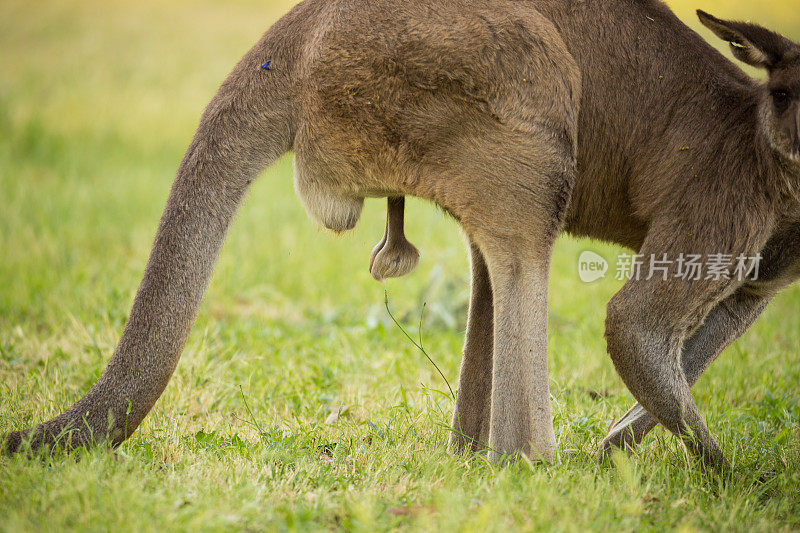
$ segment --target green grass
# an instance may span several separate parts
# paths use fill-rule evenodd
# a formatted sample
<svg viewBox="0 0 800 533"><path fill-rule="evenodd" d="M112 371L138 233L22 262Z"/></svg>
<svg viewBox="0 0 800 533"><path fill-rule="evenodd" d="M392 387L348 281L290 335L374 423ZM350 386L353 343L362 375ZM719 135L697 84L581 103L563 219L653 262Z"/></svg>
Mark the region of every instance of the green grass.
<svg viewBox="0 0 800 533"><path fill-rule="evenodd" d="M610 258L617 250L599 244L565 239L558 243L551 284L550 347L551 384L561 463L549 466L521 463L499 470L481 457L450 456L445 447L453 404L437 371L393 324L384 307L384 287L372 281L366 269L369 252L383 230L383 202L369 201L361 223L353 233L335 238L308 221L292 190L290 159L284 159L259 179L232 229L210 289L173 381L137 433L114 452L99 449L47 462L0 458L0 530L308 530L325 529L496 530L798 530L800 524L800 367L798 359L800 291L794 287L778 297L753 329L725 353L695 389L697 401L736 467L736 480L725 486L704 476L673 436L656 429L632 458L618 457L616 468L602 468L591 457L609 425L632 401L608 360L602 334L606 302L620 285L611 278L587 286L576 278L576 256L591 248ZM285 1L39 2L4 0L0 9L0 433L27 426L59 413L82 395L101 373L125 322L174 173L203 107L233 64L290 3ZM408 234L423 253L415 274L387 284L392 310L414 336L424 303L425 348L455 387L468 293L467 259L457 226L432 206L411 200ZM794 2L771 2L761 20L798 37L800 21ZM721 15L760 16L748 2L716 3ZM688 20L690 9L697 6L677 1L680 15ZM331 413L340 409L339 419L326 423Z"/></svg>

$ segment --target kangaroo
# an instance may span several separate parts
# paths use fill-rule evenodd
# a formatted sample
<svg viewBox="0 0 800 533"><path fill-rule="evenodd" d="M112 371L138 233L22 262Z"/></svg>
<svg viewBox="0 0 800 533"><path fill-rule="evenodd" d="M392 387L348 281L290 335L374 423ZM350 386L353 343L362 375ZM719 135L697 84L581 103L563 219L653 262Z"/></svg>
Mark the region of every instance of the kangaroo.
<svg viewBox="0 0 800 533"><path fill-rule="evenodd" d="M144 275L117 348L100 380L69 411L35 428L10 434L6 446L10 452L61 442L66 448L106 441L117 446L134 431L162 393L177 364L232 217L256 174L289 150L295 153L294 187L310 216L332 231L346 231L357 224L365 198L415 196L437 204L457 221L468 239L471 261L471 298L450 446L453 451L489 449L489 459L503 463L521 452L533 460L553 460L557 452L549 396L547 349L547 285L554 240L562 232L619 243L648 258L717 253L726 258L762 256L760 275L681 278L674 262L660 276L632 277L607 304L606 347L617 371L638 402L601 443L601 455L616 446L635 446L657 422L671 431L706 465L726 471L729 465L693 400L690 388L717 355L751 325L773 296L800 276L800 45L754 24L726 21L698 11L701 22L730 45L737 60L767 70L767 83L753 80L683 23L659 0L490 0L478 3L461 0L305 0L280 19L240 61L209 104L177 172Z"/></svg>

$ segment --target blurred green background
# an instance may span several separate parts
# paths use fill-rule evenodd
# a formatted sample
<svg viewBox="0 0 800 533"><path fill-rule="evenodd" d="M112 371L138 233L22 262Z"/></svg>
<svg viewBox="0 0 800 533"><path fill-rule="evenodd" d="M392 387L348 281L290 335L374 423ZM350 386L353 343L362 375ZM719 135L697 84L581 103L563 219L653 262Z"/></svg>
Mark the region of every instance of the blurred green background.
<svg viewBox="0 0 800 533"><path fill-rule="evenodd" d="M753 330L727 353L695 391L713 429L745 468L782 472L769 498L743 489L728 502L713 498L672 439L659 432L636 460L645 473L633 475L623 491L615 474L597 469L590 455L612 419L632 401L606 356L602 330L606 302L620 286L612 277L590 285L579 282L576 269L579 252L590 248L611 260L618 250L595 242L560 239L551 280L550 352L551 380L560 448L575 453L560 466L534 472L496 472L488 465L471 466L443 450L452 403L435 390L447 391L434 369L392 323L384 307L384 287L369 278L368 254L383 232L384 201L369 201L357 230L338 238L310 223L291 187L291 160L287 156L257 180L234 225L175 378L143 427L118 453L137 462L128 468L101 455L48 472L42 465L0 460L0 530L100 525L133 529L172 520L182 527L353 527L368 524L480 528L476 516L502 514L495 527L658 527L800 527L798 499L799 291L795 286L779 297ZM235 62L293 2L273 1L76 1L1 0L0 5L0 433L52 417L80 397L99 376L118 339L141 275L174 173L206 103ZM468 264L463 240L454 222L428 203L411 200L407 233L423 254L414 274L386 285L394 312L415 335L423 303L425 346L455 387L468 296ZM750 18L800 40L800 12L796 1L746 1L668 2L695 29L697 7L725 18ZM354 467L329 466L323 482L313 449L321 443L361 442L369 436L386 446L336 448L333 457L359 455ZM275 440L259 452L252 448L267 437L242 420L257 420ZM266 471L278 464L293 464L293 474L279 482ZM443 508L471 508L479 498L481 511L448 517ZM218 465L235 465L251 475L246 481ZM340 497L328 490L333 479L347 489ZM344 408L340 423L324 424L335 410ZM248 443L240 454L231 443L234 435ZM139 463L153 465L152 471L130 473ZM550 509L544 521L529 509ZM631 498L610 504L621 490ZM224 456L207 455L205 442ZM117 509L118 498L136 501ZM406 465L405 473L392 470L397 462ZM554 486L553 472L566 477ZM690 495L676 506L682 490Z"/></svg>

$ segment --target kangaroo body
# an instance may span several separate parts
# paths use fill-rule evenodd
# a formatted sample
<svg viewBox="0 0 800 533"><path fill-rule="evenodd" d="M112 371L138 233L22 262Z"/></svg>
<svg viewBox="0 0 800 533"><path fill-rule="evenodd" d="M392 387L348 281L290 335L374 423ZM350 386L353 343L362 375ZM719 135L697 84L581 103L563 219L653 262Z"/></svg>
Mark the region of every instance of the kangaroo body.
<svg viewBox="0 0 800 533"><path fill-rule="evenodd" d="M725 347L748 328L775 293L800 276L800 126L800 46L757 26L725 22L701 13L701 20L748 61L770 69L770 86L752 80L678 20L665 5L655 0L491 1L479 3L455 0L306 0L275 24L238 64L207 109L178 172L129 321L108 368L95 387L67 413L31 431L11 434L8 447L14 452L26 438L35 448L69 431L72 446L107 439L118 444L135 429L161 393L177 363L232 216L256 173L290 149L295 151L295 188L311 217L330 230L345 231L356 225L365 198L415 196L436 203L458 220L471 245L472 293L451 445L454 450L489 448L492 459L522 452L535 459L552 459L555 453L547 370L547 281L553 242L562 231L623 244L645 256L717 253L732 257L763 255L759 279L673 279L631 279L609 304L606 337L614 365L639 403L612 429L602 448L636 444L657 421L684 439L688 447L716 467L727 464L692 400L690 386ZM786 109L779 112L779 92L790 93Z"/></svg>

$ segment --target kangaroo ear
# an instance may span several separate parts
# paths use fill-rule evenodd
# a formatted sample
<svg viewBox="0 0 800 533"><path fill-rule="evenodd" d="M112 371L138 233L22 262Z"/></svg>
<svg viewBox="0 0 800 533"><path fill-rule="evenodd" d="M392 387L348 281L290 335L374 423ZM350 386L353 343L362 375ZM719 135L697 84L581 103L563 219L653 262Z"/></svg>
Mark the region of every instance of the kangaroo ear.
<svg viewBox="0 0 800 533"><path fill-rule="evenodd" d="M741 61L752 66L770 69L775 67L793 51L799 51L800 47L790 40L777 33L755 24L721 20L699 9L697 13L701 23L730 45L734 56Z"/></svg>

